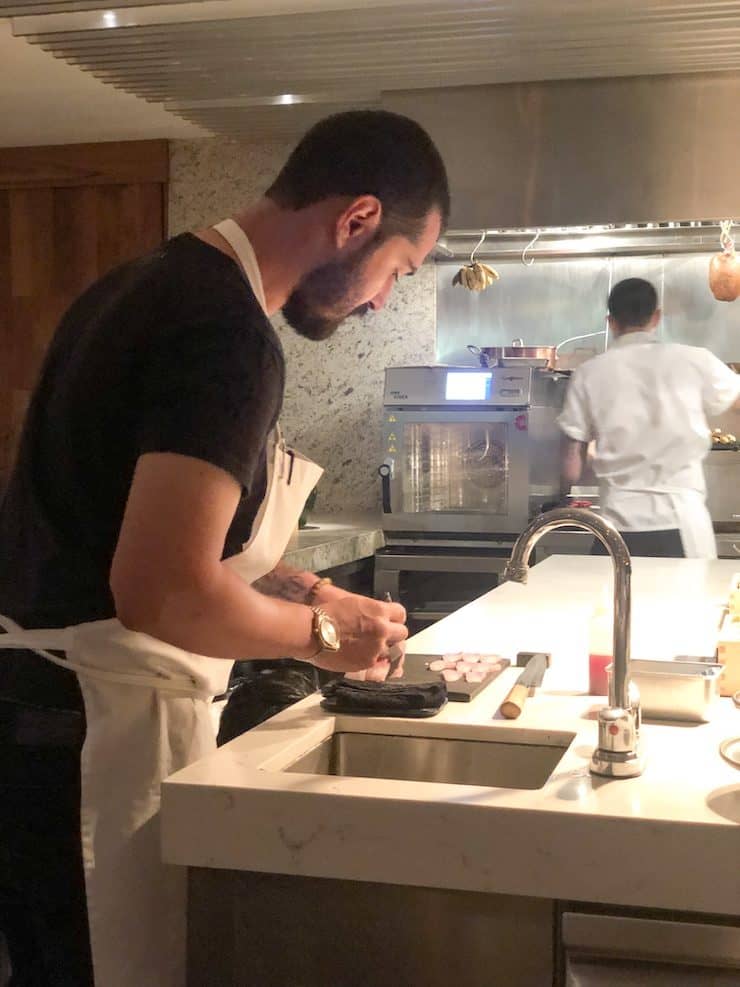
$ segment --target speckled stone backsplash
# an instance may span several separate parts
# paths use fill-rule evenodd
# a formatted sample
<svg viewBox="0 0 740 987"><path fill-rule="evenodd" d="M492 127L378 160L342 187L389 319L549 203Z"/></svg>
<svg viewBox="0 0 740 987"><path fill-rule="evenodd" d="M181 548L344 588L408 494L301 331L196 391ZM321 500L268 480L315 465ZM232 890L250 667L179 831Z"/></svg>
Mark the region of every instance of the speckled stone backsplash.
<svg viewBox="0 0 740 987"><path fill-rule="evenodd" d="M316 512L335 514L354 514L380 511L380 490L376 467L382 462L380 435L384 370L386 366L434 362L435 324L435 282L433 265L425 265L414 278L402 279L382 312L346 323L329 342L314 343L300 338L277 318L287 362L287 382L282 424L288 440L326 469L320 484ZM219 221L259 196L275 176L291 149L290 145L266 144L207 139L192 141L172 141L169 205L169 228L171 235Z"/></svg>

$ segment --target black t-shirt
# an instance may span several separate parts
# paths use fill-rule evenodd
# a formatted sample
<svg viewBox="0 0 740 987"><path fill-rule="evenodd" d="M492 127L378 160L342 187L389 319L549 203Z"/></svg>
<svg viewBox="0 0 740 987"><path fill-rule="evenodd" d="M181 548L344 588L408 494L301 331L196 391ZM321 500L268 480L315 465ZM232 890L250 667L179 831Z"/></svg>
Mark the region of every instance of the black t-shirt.
<svg viewBox="0 0 740 987"><path fill-rule="evenodd" d="M230 472L242 485L242 497L224 543L224 558L236 553L247 538L266 487L266 440L280 413L284 383L284 362L279 340L239 267L228 256L189 233L166 242L156 252L116 269L89 288L68 310L54 335L29 409L16 465L0 507L0 610L25 627L54 627L112 617L115 612L109 585L109 573L135 464L142 453L161 451L197 457ZM0 652L0 696L8 694L42 704L78 705L74 676L27 652L8 662L8 652Z"/></svg>

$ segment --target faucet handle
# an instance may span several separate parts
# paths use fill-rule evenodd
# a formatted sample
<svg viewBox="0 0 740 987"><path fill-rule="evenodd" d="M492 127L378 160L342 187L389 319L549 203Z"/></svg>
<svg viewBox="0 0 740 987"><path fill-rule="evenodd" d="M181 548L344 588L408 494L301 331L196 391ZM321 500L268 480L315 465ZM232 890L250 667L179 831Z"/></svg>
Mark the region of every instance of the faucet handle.
<svg viewBox="0 0 740 987"><path fill-rule="evenodd" d="M598 746L593 754L590 767L591 773L603 776L625 778L638 776L643 772L644 760L640 748L639 732L641 716L638 698L635 708L625 709L618 707L604 707L599 711L598 724Z"/></svg>

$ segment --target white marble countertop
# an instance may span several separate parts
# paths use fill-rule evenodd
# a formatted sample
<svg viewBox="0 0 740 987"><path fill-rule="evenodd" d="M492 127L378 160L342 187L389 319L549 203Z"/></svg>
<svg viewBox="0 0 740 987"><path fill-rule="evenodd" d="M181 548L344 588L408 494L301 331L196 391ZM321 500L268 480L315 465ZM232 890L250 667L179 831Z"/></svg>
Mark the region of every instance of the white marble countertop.
<svg viewBox="0 0 740 987"><path fill-rule="evenodd" d="M409 652L460 650L497 652L513 659L518 650L549 650L554 658L543 685L515 722L498 719L498 707L518 673L511 668L470 703L451 703L431 720L331 716L320 709L317 696L305 700L169 779L163 787L163 843L166 860L177 864L375 881L740 915L740 772L718 755L721 740L740 734L740 712L726 699L710 724L647 724L642 728L648 763L642 777L623 781L591 777L587 766L597 736L592 710L604 701L586 695L588 614L612 583L608 558L554 557L533 568L527 586L505 584L410 640ZM567 750L543 788L528 790L287 773L280 769L336 730L546 743L572 734ZM716 613L738 564L720 561L635 559L632 644L634 657L672 657L678 653L707 654L716 638Z"/></svg>
<svg viewBox="0 0 740 987"><path fill-rule="evenodd" d="M297 532L291 539L283 561L298 568L316 572L373 556L376 549L385 545L380 517L371 515L359 516L318 516L309 517L308 527Z"/></svg>

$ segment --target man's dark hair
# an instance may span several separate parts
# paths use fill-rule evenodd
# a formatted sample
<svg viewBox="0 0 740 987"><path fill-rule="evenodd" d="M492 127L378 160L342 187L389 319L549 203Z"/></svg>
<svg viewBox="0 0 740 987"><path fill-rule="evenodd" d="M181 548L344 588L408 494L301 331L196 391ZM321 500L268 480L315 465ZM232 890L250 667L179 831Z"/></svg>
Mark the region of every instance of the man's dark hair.
<svg viewBox="0 0 740 987"><path fill-rule="evenodd" d="M620 328L637 327L644 327L650 321L658 306L658 300L656 290L650 282L639 278L628 278L618 283L612 290L608 299L608 309L609 313Z"/></svg>
<svg viewBox="0 0 740 987"><path fill-rule="evenodd" d="M420 235L429 212L436 207L441 215L443 229L448 221L450 202L448 180L444 163L431 138L421 126L407 117L381 110L357 110L329 116L312 127L295 148L276 179L265 195L283 209L299 210L332 196L351 196L374 195L380 200L383 210L381 233L385 236L401 234L415 241Z"/></svg>

